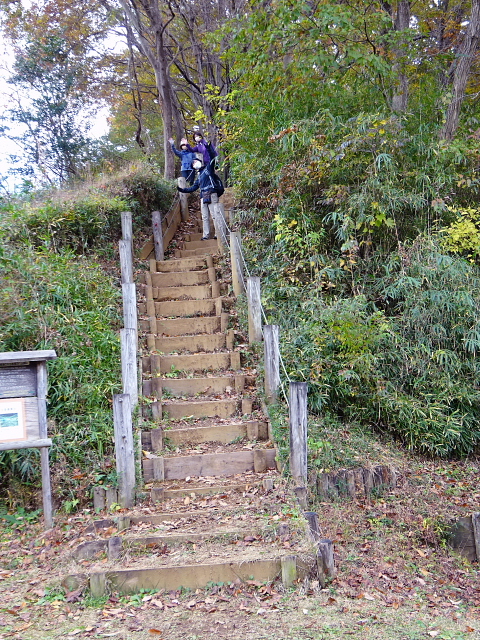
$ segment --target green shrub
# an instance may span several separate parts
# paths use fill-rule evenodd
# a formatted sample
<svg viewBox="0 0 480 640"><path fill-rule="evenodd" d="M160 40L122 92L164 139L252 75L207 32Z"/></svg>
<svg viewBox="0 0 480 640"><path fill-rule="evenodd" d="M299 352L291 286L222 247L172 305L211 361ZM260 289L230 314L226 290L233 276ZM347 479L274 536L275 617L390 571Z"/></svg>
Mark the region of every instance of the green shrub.
<svg viewBox="0 0 480 640"><path fill-rule="evenodd" d="M48 363L49 383L48 402L49 432L53 437L51 456L53 468L59 468L54 480L57 497L71 496L77 484L73 478L73 468L80 468L86 473L103 465L105 455L111 454L113 429L111 403L112 394L120 390L120 351L118 338L120 295L118 286L113 277L94 260L76 256L71 252L53 253L46 249L36 249L24 245L18 249L9 244L0 258L0 277L5 284L0 301L0 351L14 351L55 348L58 358ZM18 497L38 480L38 451L20 450L0 453L0 494Z"/></svg>

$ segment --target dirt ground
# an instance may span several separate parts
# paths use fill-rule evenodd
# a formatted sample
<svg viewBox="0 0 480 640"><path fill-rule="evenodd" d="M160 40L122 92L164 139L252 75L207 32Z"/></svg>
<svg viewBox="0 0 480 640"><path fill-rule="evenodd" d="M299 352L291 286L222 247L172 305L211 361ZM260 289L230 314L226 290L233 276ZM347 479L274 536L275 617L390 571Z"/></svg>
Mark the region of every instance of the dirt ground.
<svg viewBox="0 0 480 640"><path fill-rule="evenodd" d="M163 593L147 592L125 596L115 594L96 600L85 590L64 591L60 584L72 550L93 513L57 518L56 527L48 536L44 536L40 523L28 521L28 516L0 526L0 639L43 640L58 638L95 638L189 640L259 640L263 638L296 639L420 640L431 638L442 640L480 640L480 586L478 564L468 562L447 545L449 524L457 518L480 509L479 462L439 463L411 458L400 473L397 487L368 501L319 502L312 507L318 512L322 534L334 540L338 575L323 591L314 580L300 583L287 592L280 582L214 585L204 590Z"/></svg>

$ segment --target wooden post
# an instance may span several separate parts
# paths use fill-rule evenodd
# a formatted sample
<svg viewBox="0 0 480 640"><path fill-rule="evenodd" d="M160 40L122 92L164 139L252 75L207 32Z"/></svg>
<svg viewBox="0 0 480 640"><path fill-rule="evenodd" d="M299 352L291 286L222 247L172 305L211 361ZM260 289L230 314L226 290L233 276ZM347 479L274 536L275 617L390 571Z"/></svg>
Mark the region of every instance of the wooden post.
<svg viewBox="0 0 480 640"><path fill-rule="evenodd" d="M227 227L223 214L220 203L216 203L208 206L212 212L212 216L214 224L215 232L216 237L217 235L217 244L219 252L223 254L228 247Z"/></svg>
<svg viewBox="0 0 480 640"><path fill-rule="evenodd" d="M472 513L471 517L472 523L474 541L477 559L480 564L480 513Z"/></svg>
<svg viewBox="0 0 480 640"><path fill-rule="evenodd" d="M261 310L260 287L260 277L247 277L248 319L249 343L258 342L262 341L262 317Z"/></svg>
<svg viewBox="0 0 480 640"><path fill-rule="evenodd" d="M279 329L278 325L264 325L264 357L265 379L265 393L267 401L272 402L276 401L280 380L279 360L280 356L279 347Z"/></svg>
<svg viewBox="0 0 480 640"><path fill-rule="evenodd" d="M121 213L122 237L123 240L129 243L132 247L133 245L132 218L132 213L128 211Z"/></svg>
<svg viewBox="0 0 480 640"><path fill-rule="evenodd" d="M121 279L122 283L133 283L133 264L131 243L124 240L119 240L119 249L121 269Z"/></svg>
<svg viewBox="0 0 480 640"><path fill-rule="evenodd" d="M121 362L122 374L123 394L130 394L131 402L132 411L136 406L138 401L137 361L137 351L136 347L137 339L135 329L120 329L121 349Z"/></svg>
<svg viewBox="0 0 480 640"><path fill-rule="evenodd" d="M318 542L318 554L323 566L323 572L325 576L331 578L335 577L336 572L334 558L334 552L333 541L328 539L323 539Z"/></svg>
<svg viewBox="0 0 480 640"><path fill-rule="evenodd" d="M42 489L43 512L45 529L49 529L53 527L53 516L50 475L49 462L49 450L47 446L40 449L41 463ZM45 361L39 361L36 366L37 374L37 396L38 410L39 432L40 439L47 439L47 409L46 405L47 385L47 370Z"/></svg>
<svg viewBox="0 0 480 640"><path fill-rule="evenodd" d="M242 294L245 290L243 275L243 266L241 252L241 236L240 232L230 232L230 249L231 259L232 283L235 297Z"/></svg>
<svg viewBox="0 0 480 640"><path fill-rule="evenodd" d="M132 281L131 283L123 283L122 286L123 313L124 319L124 328L129 329L134 329L137 335L138 328L137 321L136 287Z"/></svg>
<svg viewBox="0 0 480 640"><path fill-rule="evenodd" d="M307 480L307 419L308 415L307 410L307 383L303 382L290 382L289 389L290 442L290 468L291 474L295 481L302 486L306 486Z"/></svg>
<svg viewBox="0 0 480 640"><path fill-rule="evenodd" d="M320 540L320 531L318 515L316 512L305 512L304 515L308 522L311 536L314 541L316 542Z"/></svg>
<svg viewBox="0 0 480 640"><path fill-rule="evenodd" d="M154 211L152 214L152 223L154 240L155 256L156 261L164 261L163 233L161 215L159 211Z"/></svg>
<svg viewBox="0 0 480 640"><path fill-rule="evenodd" d="M189 217L188 202L188 194L186 193L178 192L179 194L182 223L183 222L187 221ZM187 180L182 176L177 178L178 186L181 188L187 188Z"/></svg>
<svg viewBox="0 0 480 640"><path fill-rule="evenodd" d="M288 556L281 557L282 582L284 587L287 588L292 587L294 583L297 578L297 557L293 555Z"/></svg>
<svg viewBox="0 0 480 640"><path fill-rule="evenodd" d="M119 483L118 498L119 504L123 507L131 507L134 501L135 483L135 457L133 440L132 413L131 399L129 394L126 393L122 394L114 394L113 399L114 431L115 443L116 465Z"/></svg>

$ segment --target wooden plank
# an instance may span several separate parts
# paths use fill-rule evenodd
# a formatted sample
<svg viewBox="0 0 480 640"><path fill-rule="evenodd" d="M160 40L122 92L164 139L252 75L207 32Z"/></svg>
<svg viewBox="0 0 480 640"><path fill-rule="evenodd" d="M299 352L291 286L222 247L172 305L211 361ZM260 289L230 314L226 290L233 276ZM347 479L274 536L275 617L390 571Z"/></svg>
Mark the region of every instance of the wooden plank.
<svg viewBox="0 0 480 640"><path fill-rule="evenodd" d="M261 582L274 580L281 573L281 564L279 559L237 562L227 562L211 564L185 565L172 567L168 566L149 569L131 569L91 574L90 579L90 589L96 596L104 595L107 581L115 590L124 593L133 593L141 590L162 589L166 591L178 590L182 587L193 589L202 588L211 583L231 583L238 579L243 581L252 579Z"/></svg>
<svg viewBox="0 0 480 640"><path fill-rule="evenodd" d="M16 442L10 442L0 443L0 451L12 450L17 449L37 448L52 447L52 440L48 438L44 439L35 439Z"/></svg>
<svg viewBox="0 0 480 640"><path fill-rule="evenodd" d="M17 366L4 366L0 367L0 398L11 398L36 396L37 383L36 376L36 364L25 363Z"/></svg>
<svg viewBox="0 0 480 640"><path fill-rule="evenodd" d="M307 482L307 419L308 415L307 408L307 382L290 382L289 389L289 412L290 434L290 472L295 481L302 486L305 486Z"/></svg>
<svg viewBox="0 0 480 640"><path fill-rule="evenodd" d="M231 476L236 474L254 470L254 460L253 451L237 451L235 452L164 458L165 479L182 479L188 476ZM275 450L270 449L266 455L266 459L268 468L275 468Z"/></svg>
<svg viewBox="0 0 480 640"><path fill-rule="evenodd" d="M115 441L116 468L119 482L118 499L120 505L125 508L133 506L135 487L135 459L133 439L131 396L125 392L124 394L114 394L113 399L114 433Z"/></svg>
<svg viewBox="0 0 480 640"><path fill-rule="evenodd" d="M6 352L0 353L0 366L4 363L9 364L17 363L36 362L44 360L51 360L57 357L55 350L39 350L37 351Z"/></svg>

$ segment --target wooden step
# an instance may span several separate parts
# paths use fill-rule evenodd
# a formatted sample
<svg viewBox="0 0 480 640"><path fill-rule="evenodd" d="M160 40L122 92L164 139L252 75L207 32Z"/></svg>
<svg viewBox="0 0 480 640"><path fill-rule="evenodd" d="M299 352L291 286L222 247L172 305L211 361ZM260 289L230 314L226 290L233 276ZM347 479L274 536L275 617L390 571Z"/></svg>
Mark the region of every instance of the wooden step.
<svg viewBox="0 0 480 640"><path fill-rule="evenodd" d="M241 374L233 376L206 377L188 378L155 378L155 384L152 384L152 380L144 380L142 386L142 392L144 396L151 396L163 390L168 393L174 396L192 396L200 394L205 396L221 394L229 392L241 393L244 389L245 385L245 376Z"/></svg>
<svg viewBox="0 0 480 640"><path fill-rule="evenodd" d="M205 284L201 285L172 286L164 287L157 287L153 288L153 299L160 301L183 300L201 300L213 297L212 296L212 288L211 284Z"/></svg>
<svg viewBox="0 0 480 640"><path fill-rule="evenodd" d="M229 316L226 312L220 315L200 317L200 316L188 318L162 319L156 319L156 325L157 335L166 337L173 336L204 334L212 334L220 331L224 332L227 328ZM147 320L140 320L140 330L150 332L150 322Z"/></svg>
<svg viewBox="0 0 480 640"><path fill-rule="evenodd" d="M176 258L164 261L156 261L156 272L164 273L171 272L185 272L198 270L207 268L207 263L205 258L191 257L193 258Z"/></svg>
<svg viewBox="0 0 480 640"><path fill-rule="evenodd" d="M142 368L144 373L150 372L154 374L157 373L169 373L173 371L195 371L236 370L240 370L240 352L220 352L218 353L208 353L185 355L168 355L163 356L157 355L147 356L142 358Z"/></svg>
<svg viewBox="0 0 480 640"><path fill-rule="evenodd" d="M147 344L149 349L154 349L165 354L169 354L186 351L194 353L201 352L212 352L216 350L225 349L232 350L234 345L234 334L232 329L225 333L201 334L190 336L158 337L156 338L152 335L147 335Z"/></svg>
<svg viewBox="0 0 480 640"><path fill-rule="evenodd" d="M209 442L218 442L227 444L240 439L246 438L251 441L256 440L262 441L268 439L268 427L267 423L255 421L248 422L216 425L205 427L196 427L180 429L168 429L164 431L164 436L175 446L183 445L187 443L194 444Z"/></svg>
<svg viewBox="0 0 480 640"><path fill-rule="evenodd" d="M185 237L185 241L200 241L202 236L204 235L200 232L196 233L191 233L186 235Z"/></svg>
<svg viewBox="0 0 480 640"><path fill-rule="evenodd" d="M179 250L175 250L175 257L181 258L185 258L197 256L208 255L214 255L219 253L218 246L214 247L207 247L195 249ZM214 242L217 243L217 241Z"/></svg>
<svg viewBox="0 0 480 640"><path fill-rule="evenodd" d="M210 281L210 275L208 269L202 269L204 270L190 271L185 271L161 273L151 273L152 288L193 286L195 285L208 284Z"/></svg>
<svg viewBox="0 0 480 640"><path fill-rule="evenodd" d="M109 544L110 540L117 542L116 548L116 552L119 553L123 550L133 550L146 549L156 547L171 547L176 545L203 541L207 538L212 541L220 539L224 542L227 537L231 541L244 539L247 536L254 536L260 533L256 530L247 530L216 527L214 530L201 533L179 533L159 535L127 536L112 538L101 539L83 542L74 549L72 556L77 560L91 559L101 554L109 552Z"/></svg>
<svg viewBox="0 0 480 640"><path fill-rule="evenodd" d="M143 590L160 590L171 591L183 588L195 589L203 588L209 584L224 583L232 583L239 579L243 581L252 580L260 582L271 581L280 576L281 572L281 557L272 559L234 562L230 560L226 562L190 565L168 566L154 568L128 569L91 573L90 578L90 591L97 598L107 593L112 589L121 593L133 593Z"/></svg>
<svg viewBox="0 0 480 640"><path fill-rule="evenodd" d="M184 242L182 250L188 250L203 249L207 248L212 249L210 248L216 249L218 245L216 239L210 239L208 240L204 240L186 241Z"/></svg>
<svg viewBox="0 0 480 640"><path fill-rule="evenodd" d="M213 299L169 301L167 302L154 302L155 313L157 317L178 317L203 316L220 315L221 309L222 298L217 298ZM139 315L147 315L147 310L146 303L138 303Z"/></svg>
<svg viewBox="0 0 480 640"><path fill-rule="evenodd" d="M168 414L169 420L178 420L183 418L192 417L196 418L217 417L222 419L229 418L236 414L240 409L240 399L235 399L184 401L174 401L162 400L162 415ZM169 431L165 431L165 437L169 437Z"/></svg>
<svg viewBox="0 0 480 640"><path fill-rule="evenodd" d="M184 479L188 477L216 477L221 476L226 477L251 471L259 473L267 470L276 468L276 449L256 449L248 451L233 451L226 453L203 454L188 456L166 457L152 457L143 459L142 463L145 482L156 480L165 480Z"/></svg>

